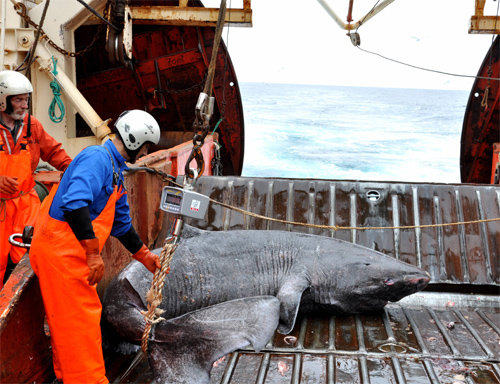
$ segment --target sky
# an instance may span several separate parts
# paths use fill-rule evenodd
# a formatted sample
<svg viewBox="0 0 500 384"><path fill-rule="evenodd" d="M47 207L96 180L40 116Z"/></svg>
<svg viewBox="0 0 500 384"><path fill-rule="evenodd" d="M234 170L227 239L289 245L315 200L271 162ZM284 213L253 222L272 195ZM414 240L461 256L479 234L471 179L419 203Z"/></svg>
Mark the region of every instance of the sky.
<svg viewBox="0 0 500 384"><path fill-rule="evenodd" d="M252 28L234 27L225 27L223 33L239 82L259 82L361 86L470 90L474 79L438 74L401 65L362 51L352 44L345 31L341 29L316 0L252 0L253 24ZM492 41L492 34L468 34L470 18L474 12L474 0L397 0L359 28L362 49L417 66L449 73L471 76L475 76ZM354 21L361 19L377 2L376 0L358 0L354 2L353 17ZM328 0L329 5L345 22L349 0ZM487 0L485 15L496 15L499 1ZM227 0L227 5L235 8L242 7L242 1ZM205 2L205 6L218 6L219 0Z"/></svg>

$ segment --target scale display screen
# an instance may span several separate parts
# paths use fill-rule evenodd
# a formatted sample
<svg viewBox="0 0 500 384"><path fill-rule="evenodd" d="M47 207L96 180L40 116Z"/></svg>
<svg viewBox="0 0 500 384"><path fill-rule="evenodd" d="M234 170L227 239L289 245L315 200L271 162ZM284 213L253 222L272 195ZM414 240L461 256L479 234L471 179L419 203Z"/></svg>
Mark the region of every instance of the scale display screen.
<svg viewBox="0 0 500 384"><path fill-rule="evenodd" d="M180 195L176 195L169 193L166 194L165 202L168 204L173 204L179 206L180 206L182 201L182 197Z"/></svg>
<svg viewBox="0 0 500 384"><path fill-rule="evenodd" d="M171 213L199 219L203 219L205 215L208 206L209 198L206 196L190 190L172 187L164 187L162 193L160 208L165 211Z"/></svg>

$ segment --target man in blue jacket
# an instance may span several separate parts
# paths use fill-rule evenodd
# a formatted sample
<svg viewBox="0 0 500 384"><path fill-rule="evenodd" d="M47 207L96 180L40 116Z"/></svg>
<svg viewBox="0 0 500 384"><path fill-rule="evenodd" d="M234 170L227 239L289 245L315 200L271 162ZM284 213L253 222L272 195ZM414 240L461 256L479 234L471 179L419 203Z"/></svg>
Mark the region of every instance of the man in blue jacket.
<svg viewBox="0 0 500 384"><path fill-rule="evenodd" d="M30 261L39 280L51 336L55 374L57 378L65 383L108 383L106 376L101 344L100 319L102 307L95 287L104 275L104 263L100 254L105 243L110 234L119 239L126 249L152 272L161 267L158 256L152 253L141 240L131 224L130 211L124 187L123 171L127 169L125 162L133 163L148 152L150 145L157 144L160 137L160 129L155 119L149 113L139 110L133 110L122 113L115 124L117 136L100 146L92 146L84 149L71 163L64 174L58 187L44 200L30 249Z"/></svg>

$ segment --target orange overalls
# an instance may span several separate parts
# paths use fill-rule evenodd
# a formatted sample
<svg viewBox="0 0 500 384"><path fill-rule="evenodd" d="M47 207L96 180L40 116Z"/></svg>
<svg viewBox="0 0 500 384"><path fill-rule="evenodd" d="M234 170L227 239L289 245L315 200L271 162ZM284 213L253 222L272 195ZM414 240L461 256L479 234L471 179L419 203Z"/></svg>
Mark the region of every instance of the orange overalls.
<svg viewBox="0 0 500 384"><path fill-rule="evenodd" d="M13 246L8 242L8 237L14 233L22 233L26 225L33 225L40 206L40 202L37 194L33 187L35 183L32 176L41 158L59 170L65 170L71 161L71 159L59 143L44 130L40 121L33 116L25 115L23 122L23 127L18 133L19 137L16 143L8 128L0 124L0 175L16 177L20 185L20 193L14 195L0 194L0 289L2 288L5 271L7 266L9 252L13 262L17 263L25 253L26 249ZM31 135L27 138L26 130L31 130Z"/></svg>
<svg viewBox="0 0 500 384"><path fill-rule="evenodd" d="M0 150L0 175L5 175L10 177L17 178L19 185L19 191L13 194L0 193L0 290L3 286L3 280L8 261L9 251L13 262L17 264L26 252L26 249L11 245L7 238L14 233L22 233L26 225L34 225L35 220L40 207L40 200L34 188L35 184L32 174L30 145L25 137L20 138L20 142L21 148L18 153L11 153L3 135L1 135L2 150Z"/></svg>
<svg viewBox="0 0 500 384"><path fill-rule="evenodd" d="M63 380L64 384L79 383L108 383L105 373L105 368L102 350L100 322L102 306L96 290L96 285L90 286L87 280L89 271L84 250L67 223L50 217L49 210L57 188L52 188L51 192L42 205L39 218L36 223L34 235L29 254L32 267L38 277L50 331L56 377ZM102 212L92 222L94 232L99 241L99 250L102 251L103 246L110 234L114 218L116 201L123 195L115 188Z"/></svg>

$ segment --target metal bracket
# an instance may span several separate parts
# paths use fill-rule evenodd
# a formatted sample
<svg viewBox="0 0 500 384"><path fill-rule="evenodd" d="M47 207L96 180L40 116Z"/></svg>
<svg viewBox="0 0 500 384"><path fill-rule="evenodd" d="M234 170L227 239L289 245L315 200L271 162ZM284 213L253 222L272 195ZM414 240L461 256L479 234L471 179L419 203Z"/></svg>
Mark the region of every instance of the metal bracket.
<svg viewBox="0 0 500 384"><path fill-rule="evenodd" d="M132 15L129 7L127 5L124 12L124 27L120 33L109 27L108 31L106 45L106 49L110 63L114 64L117 63L121 63L127 67L132 57L133 34L132 29Z"/></svg>
<svg viewBox="0 0 500 384"><path fill-rule="evenodd" d="M201 92L199 95L198 100L196 104L195 110L195 114L198 120L204 123L204 125L208 125L211 117L213 113L215 101L215 97L209 97L207 93Z"/></svg>
<svg viewBox="0 0 500 384"><path fill-rule="evenodd" d="M132 31L132 14L129 6L127 4L124 11L124 27L122 32L122 36L123 49L126 57L130 60L132 59L133 32Z"/></svg>

